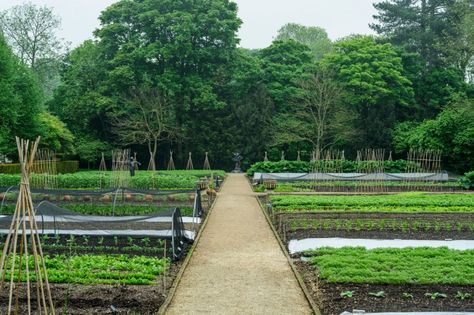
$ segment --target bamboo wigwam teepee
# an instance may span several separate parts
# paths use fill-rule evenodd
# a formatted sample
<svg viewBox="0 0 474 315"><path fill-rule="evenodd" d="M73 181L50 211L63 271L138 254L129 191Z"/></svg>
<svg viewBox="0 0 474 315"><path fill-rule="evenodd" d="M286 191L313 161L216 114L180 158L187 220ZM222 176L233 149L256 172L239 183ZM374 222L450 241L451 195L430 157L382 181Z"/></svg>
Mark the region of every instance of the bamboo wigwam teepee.
<svg viewBox="0 0 474 315"><path fill-rule="evenodd" d="M30 144L29 140L24 140L16 137L21 169L21 184L18 199L9 232L5 243L0 261L0 294L4 287L9 289L9 296L7 310L7 314L30 314L34 311L40 314L55 314L50 287L37 225L34 214L34 210L30 188L29 173L33 165L38 147L40 136L34 143ZM26 303L23 299L20 305L20 288L26 289ZM33 260L34 270L30 270L28 262ZM31 304L36 298L36 308ZM26 279L26 283L22 283L20 279ZM34 280L35 285L31 285Z"/></svg>
<svg viewBox="0 0 474 315"><path fill-rule="evenodd" d="M106 165L104 153L102 153L101 159L99 167L99 171L101 172L105 172L107 171L107 167Z"/></svg>
<svg viewBox="0 0 474 315"><path fill-rule="evenodd" d="M188 161L186 166L186 170L192 170L194 169L193 164L192 158L192 154L190 151L189 154Z"/></svg>
<svg viewBox="0 0 474 315"><path fill-rule="evenodd" d="M211 168L208 156L208 152L205 152L205 160L203 166L203 170L211 170Z"/></svg>
<svg viewBox="0 0 474 315"><path fill-rule="evenodd" d="M175 170L175 166L173 157L173 153L174 152L170 151L170 156L169 161L167 167L167 169L168 171Z"/></svg>

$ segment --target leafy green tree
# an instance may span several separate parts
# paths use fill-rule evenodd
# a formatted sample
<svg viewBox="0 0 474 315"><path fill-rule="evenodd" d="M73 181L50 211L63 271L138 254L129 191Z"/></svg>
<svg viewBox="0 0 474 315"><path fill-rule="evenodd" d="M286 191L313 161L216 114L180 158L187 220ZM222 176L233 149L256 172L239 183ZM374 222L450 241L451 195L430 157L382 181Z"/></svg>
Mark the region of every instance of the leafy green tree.
<svg viewBox="0 0 474 315"><path fill-rule="evenodd" d="M411 77L414 87L416 99L424 111L423 116L428 117L433 117L445 106L465 96L467 87L464 80L469 75L474 53L474 47L472 43L472 17L473 4L472 0L419 0L415 1L395 0L386 0L373 5L379 12L374 16L377 22L371 25L374 30L393 44L403 47L408 53L415 53L419 55L417 62L419 65Z"/></svg>
<svg viewBox="0 0 474 315"><path fill-rule="evenodd" d="M13 50L23 64L28 65L38 77L39 84L41 85L46 100L52 97L53 91L59 83L59 62L63 45L62 41L57 37L56 33L61 24L60 18L54 14L53 9L45 6L40 7L31 3L26 3L12 7L4 12L0 12L0 27Z"/></svg>
<svg viewBox="0 0 474 315"><path fill-rule="evenodd" d="M49 109L63 121L64 121L76 137L78 145L81 138L87 135L87 140L100 143L112 141L113 137L111 130L111 121L107 114L109 111L115 111L118 106L113 102L111 97L104 93L106 89L104 81L107 75L104 69L104 62L100 55L100 51L97 43L88 40L68 54L65 59L65 66L61 76L61 83L55 92L54 98L49 103ZM75 150L80 158L90 161L90 155L88 150ZM100 153L106 148L98 150L100 159ZM88 157L82 155L84 151Z"/></svg>
<svg viewBox="0 0 474 315"><path fill-rule="evenodd" d="M360 147L390 147L391 141L391 131L395 124L413 113L414 107L413 93L410 80L403 75L404 71L401 58L395 49L389 44L378 44L373 37L365 36L353 36L338 42L335 46L335 52L327 55L322 59L322 64L333 70L346 91L345 102L349 108L357 112L356 129L360 129L360 137L352 143Z"/></svg>
<svg viewBox="0 0 474 315"><path fill-rule="evenodd" d="M0 153L15 156L16 151L15 136L27 138L33 138L37 136L38 126L36 118L40 112L41 96L41 92L34 77L28 68L21 64L5 41L4 37L0 33L0 134Z"/></svg>
<svg viewBox="0 0 474 315"><path fill-rule="evenodd" d="M263 49L259 52L264 73L264 79L267 86L268 92L274 102L276 112L280 113L289 111L294 98L301 94L300 81L303 76L313 68L311 52L309 47L291 39L283 41L276 40L268 47Z"/></svg>
<svg viewBox="0 0 474 315"><path fill-rule="evenodd" d="M446 167L462 172L474 169L474 161L472 158L474 154L474 103L472 100L460 103L448 107L444 110L433 120L427 120L421 123L405 122L398 125L395 130L393 139L395 148L398 152L405 152L411 149L425 149L442 150Z"/></svg>
<svg viewBox="0 0 474 315"><path fill-rule="evenodd" d="M61 152L67 154L73 153L74 147L73 149L74 136L64 123L57 117L47 112L41 112L36 118L40 127L38 131L41 136L41 146L46 147L57 152Z"/></svg>
<svg viewBox="0 0 474 315"><path fill-rule="evenodd" d="M327 32L323 28L317 27L309 27L294 23L288 23L279 29L277 35L276 40L287 40L292 39L305 45L309 47L311 50L315 59L316 60L320 60L325 54L329 53L332 49L332 43L328 36Z"/></svg>

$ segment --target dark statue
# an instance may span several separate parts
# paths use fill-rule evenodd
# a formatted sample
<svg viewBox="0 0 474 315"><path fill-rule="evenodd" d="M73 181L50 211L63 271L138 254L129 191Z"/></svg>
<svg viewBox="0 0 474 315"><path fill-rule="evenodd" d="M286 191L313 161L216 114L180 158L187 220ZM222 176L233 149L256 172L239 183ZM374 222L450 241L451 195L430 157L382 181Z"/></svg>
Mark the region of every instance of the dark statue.
<svg viewBox="0 0 474 315"><path fill-rule="evenodd" d="M243 158L240 153L234 153L234 155L232 159L235 163L235 166L233 171L231 172L234 173L241 173L242 171L241 166L241 162L243 159Z"/></svg>

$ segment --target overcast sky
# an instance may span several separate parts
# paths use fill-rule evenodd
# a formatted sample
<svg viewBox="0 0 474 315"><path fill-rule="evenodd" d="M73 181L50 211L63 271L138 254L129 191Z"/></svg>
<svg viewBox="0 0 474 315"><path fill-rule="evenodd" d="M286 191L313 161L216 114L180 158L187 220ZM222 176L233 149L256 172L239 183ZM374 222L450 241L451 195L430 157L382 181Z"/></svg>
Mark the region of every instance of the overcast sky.
<svg viewBox="0 0 474 315"><path fill-rule="evenodd" d="M280 27L290 21L308 26L319 26L326 29L331 39L337 39L354 33L365 34L373 34L368 26L375 11L371 5L379 0L235 0L239 8L239 15L243 22L239 34L242 47L251 48L262 48L269 45ZM92 31L99 26L98 17L101 11L117 0L30 0L35 4L53 7L55 13L62 18L62 29L59 33L59 36L72 43L73 48L85 40L92 37ZM0 10L2 11L16 5L24 3L24 0L0 0Z"/></svg>

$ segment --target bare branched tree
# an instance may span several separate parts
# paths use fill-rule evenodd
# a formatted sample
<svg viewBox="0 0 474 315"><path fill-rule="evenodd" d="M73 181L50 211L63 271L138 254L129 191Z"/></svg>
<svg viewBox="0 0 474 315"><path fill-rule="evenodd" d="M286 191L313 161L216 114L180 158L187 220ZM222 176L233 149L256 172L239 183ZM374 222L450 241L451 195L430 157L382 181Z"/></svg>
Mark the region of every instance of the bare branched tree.
<svg viewBox="0 0 474 315"><path fill-rule="evenodd" d="M23 63L28 65L35 70L37 61L41 59L47 60L55 57L61 48L61 43L54 33L59 29L61 22L58 16L54 15L52 9L45 6L39 7L31 3L15 6L10 9L0 13L0 29L4 34L14 51Z"/></svg>
<svg viewBox="0 0 474 315"><path fill-rule="evenodd" d="M174 127L175 125L173 106L168 96L164 93L155 89L139 89L131 92L131 97L127 98L126 103L126 108L123 114L112 118L114 126L114 131L121 140L124 145L137 144L147 144L150 155L150 170L156 170L155 161L159 142L166 140L179 138L178 130Z"/></svg>
<svg viewBox="0 0 474 315"><path fill-rule="evenodd" d="M294 142L306 141L312 144L313 148L320 151L335 144L344 138L346 138L347 130L351 130L350 125L351 114L341 105L344 92L331 73L327 70L322 69L301 82L302 95L295 104L293 112L281 116L276 119L277 131L275 135L275 144L279 145Z"/></svg>

